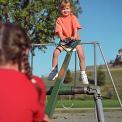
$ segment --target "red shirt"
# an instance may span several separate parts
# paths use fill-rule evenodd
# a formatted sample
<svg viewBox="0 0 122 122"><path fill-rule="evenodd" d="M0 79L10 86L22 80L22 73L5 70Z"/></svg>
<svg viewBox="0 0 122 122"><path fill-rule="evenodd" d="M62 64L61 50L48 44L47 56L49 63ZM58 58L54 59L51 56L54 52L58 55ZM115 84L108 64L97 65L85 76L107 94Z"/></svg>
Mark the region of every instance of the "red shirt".
<svg viewBox="0 0 122 122"><path fill-rule="evenodd" d="M37 92L34 86L24 74L14 70L4 69L0 69L0 122L35 122L38 120L40 122L43 120L44 116L44 111L45 107L44 105L45 97L45 93L43 93L44 92L45 92L44 84L41 82L40 82L42 89L42 95L40 98L43 99L39 101ZM39 83L39 79L38 77L38 81ZM40 102L41 101L43 102Z"/></svg>
<svg viewBox="0 0 122 122"><path fill-rule="evenodd" d="M55 32L58 36L59 32L63 32L62 33L65 38L72 37L74 34L73 30L76 28L76 29L80 29L81 28L80 23L79 23L77 18L75 17L77 16L72 15L68 15L70 16L64 17L62 16L57 18L56 23L56 25ZM81 38L79 36L78 34L78 38Z"/></svg>
<svg viewBox="0 0 122 122"><path fill-rule="evenodd" d="M42 117L40 118L44 118L45 110L46 104L45 106L46 101L45 103L46 99L46 87L43 81L40 77L34 76L33 77L36 81L36 82L40 88L41 89L41 93L40 96L38 96L41 108L41 109L40 113ZM37 92L38 92L38 91L37 90Z"/></svg>

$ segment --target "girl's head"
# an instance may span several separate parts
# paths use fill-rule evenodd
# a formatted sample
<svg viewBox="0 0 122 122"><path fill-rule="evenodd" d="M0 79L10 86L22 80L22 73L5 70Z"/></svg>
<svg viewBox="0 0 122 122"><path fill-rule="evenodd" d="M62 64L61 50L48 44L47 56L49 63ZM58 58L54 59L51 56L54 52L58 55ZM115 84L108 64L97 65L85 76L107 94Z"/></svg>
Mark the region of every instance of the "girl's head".
<svg viewBox="0 0 122 122"><path fill-rule="evenodd" d="M12 65L16 65L18 66L18 70L20 71L24 71L28 76L31 76L31 72L28 61L28 53L30 46L30 40L25 32L22 28L17 25L8 23L4 24L3 23L0 27L0 66L8 65L8 64Z"/></svg>
<svg viewBox="0 0 122 122"><path fill-rule="evenodd" d="M71 6L71 2L70 4L69 0L62 0L60 5L59 8L61 15L66 17L67 16L71 15L72 13Z"/></svg>

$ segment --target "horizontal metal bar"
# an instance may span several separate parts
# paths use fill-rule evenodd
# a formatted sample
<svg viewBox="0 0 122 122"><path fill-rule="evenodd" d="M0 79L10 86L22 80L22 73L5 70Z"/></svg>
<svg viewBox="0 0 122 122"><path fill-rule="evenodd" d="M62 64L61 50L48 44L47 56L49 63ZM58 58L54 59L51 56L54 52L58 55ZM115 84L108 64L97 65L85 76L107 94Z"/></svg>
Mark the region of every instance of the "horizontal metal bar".
<svg viewBox="0 0 122 122"><path fill-rule="evenodd" d="M60 87L62 88L59 89L58 95L69 95L82 94L92 95L96 93L98 88L98 87L93 86L95 87L84 86L80 87L66 86L64 85ZM49 95L51 95L52 90L54 86L51 86L50 89L48 89L46 94Z"/></svg>
<svg viewBox="0 0 122 122"><path fill-rule="evenodd" d="M54 46L55 44L55 46L59 44L57 43L49 43L45 44L30 44L33 46ZM79 44L94 44L92 45L97 44L98 44L100 43L93 41L95 42L82 42Z"/></svg>

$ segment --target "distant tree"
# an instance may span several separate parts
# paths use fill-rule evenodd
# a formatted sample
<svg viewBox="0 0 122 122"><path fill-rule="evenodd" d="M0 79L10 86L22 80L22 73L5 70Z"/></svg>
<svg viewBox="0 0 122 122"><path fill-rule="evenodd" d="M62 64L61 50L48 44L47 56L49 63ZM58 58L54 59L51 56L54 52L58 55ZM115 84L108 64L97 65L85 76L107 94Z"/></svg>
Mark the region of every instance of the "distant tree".
<svg viewBox="0 0 122 122"><path fill-rule="evenodd" d="M100 87L101 86L105 85L105 74L103 70L102 72L102 66L99 66L97 72L97 83Z"/></svg>
<svg viewBox="0 0 122 122"><path fill-rule="evenodd" d="M70 70L68 68L66 76L64 80L64 83L69 83L73 81L73 80Z"/></svg>
<svg viewBox="0 0 122 122"><path fill-rule="evenodd" d="M32 43L48 43L53 41L51 40L55 37L54 36L55 20L59 14L58 9L59 4L61 0L0 0L0 16L2 16L5 23L7 21L18 23L19 24L27 30L29 36L32 41ZM79 0L71 0L73 6L73 10L76 15L78 15L78 13L81 13L81 8L79 2Z"/></svg>
<svg viewBox="0 0 122 122"><path fill-rule="evenodd" d="M109 64L113 64L114 62L114 60L110 60Z"/></svg>
<svg viewBox="0 0 122 122"><path fill-rule="evenodd" d="M118 51L119 52L117 53L122 55L122 49L121 47Z"/></svg>
<svg viewBox="0 0 122 122"><path fill-rule="evenodd" d="M118 65L122 66L122 48L121 47L118 51L118 54L117 54L112 66L117 66Z"/></svg>

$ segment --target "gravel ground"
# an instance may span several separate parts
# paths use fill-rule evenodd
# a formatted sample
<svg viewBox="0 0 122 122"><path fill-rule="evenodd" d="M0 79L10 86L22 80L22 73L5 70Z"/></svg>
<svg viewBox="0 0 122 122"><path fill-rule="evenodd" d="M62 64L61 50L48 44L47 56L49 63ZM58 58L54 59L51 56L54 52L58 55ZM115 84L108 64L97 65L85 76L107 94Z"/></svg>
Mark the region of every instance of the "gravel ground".
<svg viewBox="0 0 122 122"><path fill-rule="evenodd" d="M55 112L55 113L53 117L53 122L97 122L96 115L94 111L82 112L80 113L76 111L72 112L68 113L70 112L67 113L67 111L63 112L62 111L59 111ZM122 110L114 110L110 109L112 110L106 111L104 113L105 122L122 122Z"/></svg>

